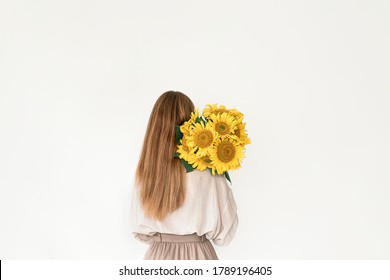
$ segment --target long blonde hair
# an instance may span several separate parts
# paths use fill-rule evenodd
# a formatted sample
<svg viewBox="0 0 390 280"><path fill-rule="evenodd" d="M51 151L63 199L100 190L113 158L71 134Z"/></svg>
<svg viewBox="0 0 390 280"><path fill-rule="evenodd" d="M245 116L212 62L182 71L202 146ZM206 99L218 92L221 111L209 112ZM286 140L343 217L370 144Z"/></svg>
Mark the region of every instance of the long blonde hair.
<svg viewBox="0 0 390 280"><path fill-rule="evenodd" d="M140 198L145 214L151 218L161 220L168 214L179 208L183 204L185 196L185 170L181 163L179 158L173 158L177 148L176 142L175 131L176 125L180 125L190 118L191 113L194 109L194 105L190 98L181 92L175 91L167 91L160 96L155 103L150 116L145 135L142 150L136 171L136 180L140 190Z"/></svg>

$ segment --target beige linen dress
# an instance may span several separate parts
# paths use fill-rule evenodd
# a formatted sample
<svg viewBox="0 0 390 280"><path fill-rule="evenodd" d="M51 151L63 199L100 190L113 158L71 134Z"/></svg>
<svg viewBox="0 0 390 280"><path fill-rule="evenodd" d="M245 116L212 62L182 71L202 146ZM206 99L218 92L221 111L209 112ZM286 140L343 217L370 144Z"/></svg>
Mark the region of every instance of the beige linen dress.
<svg viewBox="0 0 390 280"><path fill-rule="evenodd" d="M195 170L186 174L187 178L185 200L182 206L168 215L161 221L154 220L149 218L144 214L139 198L139 191L135 184L133 188L132 201L132 218L131 220L132 232L135 238L150 245L143 259L218 259L210 240L215 244L221 246L225 246L229 244L233 238L237 229L238 222L237 209L231 188L230 188L224 175L211 175L209 170L201 171Z"/></svg>

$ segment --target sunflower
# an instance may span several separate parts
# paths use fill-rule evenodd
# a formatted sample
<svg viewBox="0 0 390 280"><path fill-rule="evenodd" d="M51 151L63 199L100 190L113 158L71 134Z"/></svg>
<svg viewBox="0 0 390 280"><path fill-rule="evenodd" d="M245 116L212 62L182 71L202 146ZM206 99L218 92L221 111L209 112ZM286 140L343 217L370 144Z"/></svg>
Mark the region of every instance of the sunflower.
<svg viewBox="0 0 390 280"><path fill-rule="evenodd" d="M207 168L212 168L211 160L209 156L207 155L199 158L195 158L190 161L189 163L192 164L193 168L197 169L201 171L205 170Z"/></svg>
<svg viewBox="0 0 390 280"><path fill-rule="evenodd" d="M234 135L237 136L238 141L242 143L243 144L251 144L251 140L249 139L247 134L245 128L246 123L242 122L241 122L237 124L237 128L234 131Z"/></svg>
<svg viewBox="0 0 390 280"><path fill-rule="evenodd" d="M179 153L179 158L182 159L186 160L188 162L194 160L195 158L194 154L191 152L192 148L188 146L187 141L187 136L185 135L184 134L181 140L180 139L180 144L177 149L176 152Z"/></svg>
<svg viewBox="0 0 390 280"><path fill-rule="evenodd" d="M210 159L213 166L212 170L212 174L215 175L215 170L219 175L226 171L236 169L241 166L241 161L244 156L243 151L244 147L239 143L228 137L218 138L215 143L215 147L210 152Z"/></svg>
<svg viewBox="0 0 390 280"><path fill-rule="evenodd" d="M190 136L188 138L187 145L192 148L192 152L196 154L196 157L199 157L207 155L207 154L212 147L214 141L216 137L215 133L212 128L212 124L209 122L205 124L204 122L197 122L199 123L195 123L193 128L192 128Z"/></svg>
<svg viewBox="0 0 390 280"><path fill-rule="evenodd" d="M234 133L234 131L236 128L236 121L233 116L225 112L226 113L218 114L219 115L214 114L214 113L209 116L209 119L212 124L212 127L221 137L230 133Z"/></svg>
<svg viewBox="0 0 390 280"><path fill-rule="evenodd" d="M241 122L244 116L241 112L235 109L230 109L229 112L238 122Z"/></svg>
<svg viewBox="0 0 390 280"><path fill-rule="evenodd" d="M199 111L198 109L194 109L194 111L192 112L189 120L184 122L180 127L180 131L184 134L190 135L190 133L193 128L193 126L196 122L197 118L199 118Z"/></svg>
<svg viewBox="0 0 390 280"><path fill-rule="evenodd" d="M219 107L215 104L210 105L209 103L206 108L205 107L202 113L204 117L205 116L207 118L212 114L216 114L216 115L224 113L229 113L229 111L224 105L220 105Z"/></svg>

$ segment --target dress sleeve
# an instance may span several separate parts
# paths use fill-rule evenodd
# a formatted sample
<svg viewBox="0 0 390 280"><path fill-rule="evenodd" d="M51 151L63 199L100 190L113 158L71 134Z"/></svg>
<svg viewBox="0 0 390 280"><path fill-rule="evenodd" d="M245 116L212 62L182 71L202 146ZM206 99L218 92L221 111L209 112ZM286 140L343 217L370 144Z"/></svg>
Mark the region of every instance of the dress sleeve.
<svg viewBox="0 0 390 280"><path fill-rule="evenodd" d="M217 184L218 194L219 218L217 225L217 229L212 239L213 243L219 246L227 246L232 240L236 232L239 220L238 219L236 202L235 202L232 191L227 182L225 176L218 176L216 179L218 180Z"/></svg>
<svg viewBox="0 0 390 280"><path fill-rule="evenodd" d="M148 244L151 244L152 242L151 236L156 232L154 230L143 224L143 221L148 218L146 218L141 207L139 199L139 192L137 187L135 183L134 182L132 191L131 210L131 222L130 220L131 233L135 239Z"/></svg>

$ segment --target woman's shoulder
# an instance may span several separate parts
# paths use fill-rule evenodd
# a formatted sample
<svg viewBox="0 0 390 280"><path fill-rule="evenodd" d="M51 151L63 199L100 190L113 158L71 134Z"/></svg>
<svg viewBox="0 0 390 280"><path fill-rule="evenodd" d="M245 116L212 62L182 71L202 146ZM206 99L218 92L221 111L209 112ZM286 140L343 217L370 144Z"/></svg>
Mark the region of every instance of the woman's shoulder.
<svg viewBox="0 0 390 280"><path fill-rule="evenodd" d="M212 175L210 171L208 170L201 171L199 170L194 170L192 171L187 173L187 176L193 178L211 179L216 179L223 176L224 175L215 174L217 175Z"/></svg>
<svg viewBox="0 0 390 280"><path fill-rule="evenodd" d="M192 171L187 173L187 179L188 177L190 183L195 183L198 185L209 185L207 186L215 185L219 186L226 187L228 186L227 181L225 176L217 174L213 176L209 170L200 171L198 170L194 170Z"/></svg>
<svg viewBox="0 0 390 280"><path fill-rule="evenodd" d="M228 207L236 207L235 204L232 189L229 185L225 175L212 175L209 170L201 171L195 170L187 173L189 180L187 181L188 193L190 198L199 197L198 203L201 203L203 208L205 203L210 203L218 208L224 209Z"/></svg>

